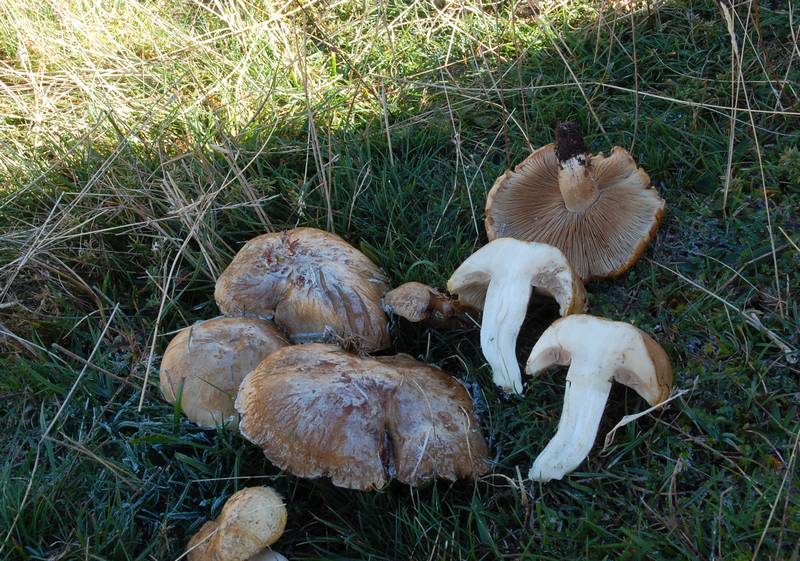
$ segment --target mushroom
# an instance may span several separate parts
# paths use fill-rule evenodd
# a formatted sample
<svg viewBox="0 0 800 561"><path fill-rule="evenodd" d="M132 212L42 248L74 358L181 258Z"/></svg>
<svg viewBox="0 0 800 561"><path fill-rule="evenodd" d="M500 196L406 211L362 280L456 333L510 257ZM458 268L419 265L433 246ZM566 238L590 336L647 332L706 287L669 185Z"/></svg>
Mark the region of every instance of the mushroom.
<svg viewBox="0 0 800 561"><path fill-rule="evenodd" d="M288 561L286 557L274 551L270 550L266 550L256 555L251 557L246 561Z"/></svg>
<svg viewBox="0 0 800 561"><path fill-rule="evenodd" d="M451 299L434 288L418 282L408 282L388 292L384 297L384 309L389 313L393 313L413 323L423 322L434 325L466 324L470 317L479 315L479 311L463 304L456 299Z"/></svg>
<svg viewBox="0 0 800 561"><path fill-rule="evenodd" d="M289 344L284 336L271 322L254 318L216 318L184 328L170 342L162 359L160 369L160 387L164 398L173 404L180 395L181 407L188 418L199 425L207 427L222 425L235 430L238 421L234 405L234 398L242 379L270 353Z"/></svg>
<svg viewBox="0 0 800 561"><path fill-rule="evenodd" d="M522 393L522 383L516 355L516 339L526 314L529 299L534 286L558 302L561 316L585 311L586 295L581 279L575 275L566 258L557 248L542 243L526 242L510 238L501 238L491 242L474 253L461 264L448 281L447 286L449 292L459 295L459 300L465 304L483 310L481 329L481 349L492 370L494 383L507 392Z"/></svg>
<svg viewBox="0 0 800 561"><path fill-rule="evenodd" d="M646 172L637 166L630 154L621 147L614 147L609 156L589 154L577 123L562 123L556 129L556 143L539 148L521 163L498 178L487 197L485 227L489 239L508 237L554 245L564 253L576 272L585 280L618 276L628 270L641 256L654 236L662 219L665 202L654 188L649 188L650 180Z"/></svg>
<svg viewBox="0 0 800 561"><path fill-rule="evenodd" d="M255 561L271 558L262 556L267 548L278 540L283 533L287 522L287 512L282 498L274 489L267 487L254 487L243 489L233 494L226 502L219 517L215 520L206 522L187 544L188 561Z"/></svg>
<svg viewBox="0 0 800 561"><path fill-rule="evenodd" d="M298 228L288 231L261 235L246 243L216 282L215 299L224 315L249 315L273 317L276 324L285 330L293 343L319 342L333 338L349 341L361 350L370 351L385 348L389 343L387 319L380 305L381 298L389 287L380 269L363 254L336 235L312 228Z"/></svg>
<svg viewBox="0 0 800 561"><path fill-rule="evenodd" d="M267 458L279 467L301 477L313 478L328 476L336 486L358 489L381 488L393 474L401 481L415 486L436 476L452 480L480 475L487 471L487 449L474 416L469 395L462 385L441 371L404 355L388 357L358 357L332 345L311 344L286 348L268 356L243 382L235 405L242 416L240 430L244 437L262 448Z"/></svg>
<svg viewBox="0 0 800 561"><path fill-rule="evenodd" d="M573 315L556 321L544 333L535 345L527 361L526 372L534 377L552 365L569 365L563 407L556 434L534 461L528 476L533 480L546 482L552 479L559 479L576 468L587 456L595 440L613 380L632 388L653 407L668 398L672 382L672 370L669 358L663 348L648 335L630 324L587 315Z"/></svg>

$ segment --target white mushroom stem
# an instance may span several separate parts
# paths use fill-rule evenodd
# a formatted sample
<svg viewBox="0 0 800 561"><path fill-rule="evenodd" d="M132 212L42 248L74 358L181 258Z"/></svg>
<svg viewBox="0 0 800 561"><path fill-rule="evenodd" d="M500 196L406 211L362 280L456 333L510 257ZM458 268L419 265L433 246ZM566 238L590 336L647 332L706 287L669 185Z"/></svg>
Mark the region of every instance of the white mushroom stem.
<svg viewBox="0 0 800 561"><path fill-rule="evenodd" d="M483 309L481 328L481 345L485 358L492 369L494 382L506 392L522 393L521 375L516 356L516 340L525 316L533 287L539 288L558 302L561 316L582 311L585 306L585 293L582 282L574 273L566 258L560 250L546 244L522 241L511 238L498 238L474 253L461 264L448 281L448 291L459 296L459 300L467 305Z"/></svg>
<svg viewBox="0 0 800 561"><path fill-rule="evenodd" d="M516 341L527 310L527 304L532 291L532 286L529 278L521 275L493 280L488 286L484 308L484 314L481 329L481 345L484 356L492 370L494 383L507 391L512 391L518 394L522 394L522 387L520 370L516 355Z"/></svg>
<svg viewBox="0 0 800 561"><path fill-rule="evenodd" d="M599 197L599 191L588 164L589 156L585 154L581 154L559 164L558 183L566 209L580 214L590 208Z"/></svg>
<svg viewBox="0 0 800 561"><path fill-rule="evenodd" d="M670 361L663 349L649 336L632 325L586 315L572 315L556 321L544 332L532 350L526 365L526 373L536 376L553 365L569 365L562 413L556 434L535 460L528 475L532 480L545 482L561 478L579 466L592 449L613 380L633 389L652 405L663 402L669 393L672 377Z"/></svg>
<svg viewBox="0 0 800 561"><path fill-rule="evenodd" d="M604 375L590 363L580 364L573 362L569 369L566 379L566 387L562 411L556 434L538 456L535 460L529 472L529 478L535 481L547 482L553 479L560 479L578 467L589 453L594 443L612 384L612 375Z"/></svg>

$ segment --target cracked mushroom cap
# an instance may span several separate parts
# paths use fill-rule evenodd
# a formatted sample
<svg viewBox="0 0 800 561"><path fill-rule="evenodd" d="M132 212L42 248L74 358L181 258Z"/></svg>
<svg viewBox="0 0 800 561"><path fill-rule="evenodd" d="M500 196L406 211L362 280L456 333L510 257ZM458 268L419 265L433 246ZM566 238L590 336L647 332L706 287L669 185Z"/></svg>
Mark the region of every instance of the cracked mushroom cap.
<svg viewBox="0 0 800 561"><path fill-rule="evenodd" d="M199 425L207 427L222 425L235 429L238 422L238 417L234 408L234 399L242 379L270 353L289 344L283 335L271 322L253 318L217 318L193 325L182 330L171 340L163 356L160 368L160 388L165 399L173 404L181 395L181 408L188 418Z"/></svg>
<svg viewBox="0 0 800 561"><path fill-rule="evenodd" d="M473 414L470 396L461 384L441 371L404 355L372 358L357 357L331 345L314 344L286 348L265 359L243 382L235 406L242 416L240 429L244 437L262 448L267 458L277 466L298 476L310 478L329 477L336 486L358 489L380 488L392 477L414 486L436 477L453 480L481 475L487 471L487 449Z"/></svg>
<svg viewBox="0 0 800 561"><path fill-rule="evenodd" d="M389 287L380 269L363 254L336 235L312 228L297 228L289 231L261 235L246 243L217 281L214 298L224 315L273 316L277 325L284 329L294 343L316 342L336 338L348 340L361 350L371 351L385 348L389 343L387 319L380 305L381 298Z"/></svg>
<svg viewBox="0 0 800 561"><path fill-rule="evenodd" d="M287 520L287 512L282 498L274 489L267 487L253 487L240 490L229 498L217 519L204 524L187 545L188 561L249 561L261 554L283 534Z"/></svg>
<svg viewBox="0 0 800 561"><path fill-rule="evenodd" d="M656 232L662 219L665 203L656 190L651 188L648 174L637 166L630 154L621 147L614 147L610 155L588 154L579 132L566 123L557 130L557 143L539 148L520 164L497 179L487 198L485 226L489 240L506 237L546 243L558 247L566 256L576 271L584 280L618 276L628 270L643 254Z"/></svg>

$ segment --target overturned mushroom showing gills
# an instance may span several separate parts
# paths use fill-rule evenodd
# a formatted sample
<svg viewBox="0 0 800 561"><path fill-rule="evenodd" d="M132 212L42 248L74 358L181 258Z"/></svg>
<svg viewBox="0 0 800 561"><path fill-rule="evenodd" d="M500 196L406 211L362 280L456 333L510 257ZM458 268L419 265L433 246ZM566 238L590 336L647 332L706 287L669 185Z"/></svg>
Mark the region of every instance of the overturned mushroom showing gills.
<svg viewBox="0 0 800 561"><path fill-rule="evenodd" d="M558 302L561 316L583 312L586 304L586 293L580 278L574 274L564 255L556 248L545 244L522 241L510 238L501 238L487 244L464 261L453 274L447 284L449 292L459 295L459 299L466 304L483 310L481 329L481 349L492 370L494 383L508 392L522 393L521 375L516 356L516 340L525 316L533 286L553 297Z"/></svg>
<svg viewBox="0 0 800 561"><path fill-rule="evenodd" d="M617 276L629 269L645 251L660 225L665 203L656 190L650 187L650 179L646 172L637 166L630 154L621 147L614 147L609 156L589 154L576 123L561 123L556 130L556 143L539 148L520 164L497 179L487 198L485 226L489 239L508 237L554 245L562 251L583 280Z"/></svg>
<svg viewBox="0 0 800 561"><path fill-rule="evenodd" d="M269 356L242 383L235 406L242 416L240 429L243 436L262 448L267 458L279 467L301 477L329 477L336 486L360 489L380 488L392 475L413 486L436 477L452 480L480 475L487 471L486 446L473 415L470 397L462 385L441 371L403 355L389 357L363 358L347 353L332 345L312 344L285 348Z"/></svg>
<svg viewBox="0 0 800 561"><path fill-rule="evenodd" d="M217 318L193 325L182 330L171 340L164 354L160 368L160 387L164 398L173 404L180 395L182 409L188 418L199 425L209 427L222 425L235 430L238 420L234 407L234 400L242 379L270 353L289 344L284 336L271 322L253 318Z"/></svg>
<svg viewBox="0 0 800 561"><path fill-rule="evenodd" d="M384 307L389 313L393 313L413 323L423 322L434 325L449 325L455 323L467 324L469 316L477 317L480 311L464 305L456 299L452 299L433 288L418 282L407 282L388 292L384 297Z"/></svg>
<svg viewBox="0 0 800 561"><path fill-rule="evenodd" d="M334 339L346 340L363 351L379 350L389 345L387 319L379 303L388 286L380 269L363 254L336 235L312 228L297 228L292 230L262 235L246 243L217 281L214 298L224 315L274 316L275 323L285 330L293 343L319 342Z"/></svg>
<svg viewBox="0 0 800 561"><path fill-rule="evenodd" d="M576 468L587 456L595 440L613 380L632 388L652 406L660 403L668 397L672 382L672 371L670 361L663 348L648 335L632 325L587 315L574 315L555 321L544 333L534 347L527 362L526 373L535 376L552 365L569 365L563 407L556 434L535 460L528 476L533 480L545 482L554 479L559 479Z"/></svg>
<svg viewBox="0 0 800 561"><path fill-rule="evenodd" d="M190 541L187 547L188 561L252 561L256 559L267 559L265 550L279 539L284 531L287 520L287 513L282 497L270 487L251 487L239 491L230 497L216 520L205 523Z"/></svg>

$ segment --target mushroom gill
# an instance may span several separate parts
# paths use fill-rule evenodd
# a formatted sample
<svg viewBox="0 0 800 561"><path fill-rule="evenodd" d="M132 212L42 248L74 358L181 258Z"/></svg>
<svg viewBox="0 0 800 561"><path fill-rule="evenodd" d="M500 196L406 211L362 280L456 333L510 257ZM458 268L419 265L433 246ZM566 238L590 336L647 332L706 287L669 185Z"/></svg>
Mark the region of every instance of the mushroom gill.
<svg viewBox="0 0 800 561"><path fill-rule="evenodd" d="M637 166L630 154L622 148L616 146L608 156L576 153L580 139L562 147L560 152L558 144L549 144L536 150L521 163L498 178L487 198L485 227L490 240L503 237L546 243L562 250L577 273L584 279L613 277L624 273L639 259L654 236L662 219L665 202L651 186L647 172Z"/></svg>

